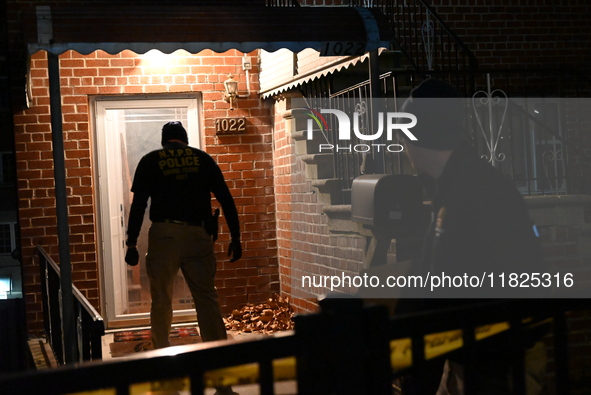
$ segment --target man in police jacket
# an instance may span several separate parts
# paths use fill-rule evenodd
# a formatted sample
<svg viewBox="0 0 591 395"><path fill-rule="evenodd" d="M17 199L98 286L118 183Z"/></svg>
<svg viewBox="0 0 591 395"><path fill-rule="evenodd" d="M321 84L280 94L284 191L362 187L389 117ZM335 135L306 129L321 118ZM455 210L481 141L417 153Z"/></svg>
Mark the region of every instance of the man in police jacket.
<svg viewBox="0 0 591 395"><path fill-rule="evenodd" d="M152 299L151 310L151 327L152 341L155 348L170 347L169 336L172 320L173 282L180 268L194 300L200 331L203 341L221 340L227 337L214 282L216 264L211 231L208 231L212 217L211 192L220 203L230 231L231 239L228 253L232 262L240 259L242 254L238 216L236 206L219 167L211 156L199 149L189 146L187 132L180 122L167 122L162 129L162 148L146 154L139 162L132 185L133 198L128 222L126 263L136 265L139 258L136 245L148 199L151 198L149 241L146 265Z"/></svg>

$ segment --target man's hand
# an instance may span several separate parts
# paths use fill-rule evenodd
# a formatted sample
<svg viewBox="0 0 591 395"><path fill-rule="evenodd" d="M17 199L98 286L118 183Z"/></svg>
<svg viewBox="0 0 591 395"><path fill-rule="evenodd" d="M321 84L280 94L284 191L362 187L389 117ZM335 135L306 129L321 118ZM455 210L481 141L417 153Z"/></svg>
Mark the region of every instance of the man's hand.
<svg viewBox="0 0 591 395"><path fill-rule="evenodd" d="M125 261L128 265L132 266L136 266L139 262L139 255L138 251L136 247L128 247L125 257Z"/></svg>
<svg viewBox="0 0 591 395"><path fill-rule="evenodd" d="M234 262L241 258L242 254L242 249L241 245L240 240L232 240L230 243L228 251L228 256L232 256L232 258L229 262Z"/></svg>

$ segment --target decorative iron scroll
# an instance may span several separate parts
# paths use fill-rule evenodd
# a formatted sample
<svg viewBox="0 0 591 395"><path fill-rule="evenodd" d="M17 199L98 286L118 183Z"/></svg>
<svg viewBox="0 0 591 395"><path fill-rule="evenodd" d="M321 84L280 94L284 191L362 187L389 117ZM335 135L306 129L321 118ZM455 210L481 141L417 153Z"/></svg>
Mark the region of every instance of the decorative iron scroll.
<svg viewBox="0 0 591 395"><path fill-rule="evenodd" d="M490 74L487 74L487 91L481 90L476 92L472 97L472 105L479 129L484 139L489 153L481 156L486 159L494 166L499 162L505 161L506 157L504 153L498 151L498 147L501 137L508 107L508 96L503 90L499 89L491 90ZM488 121L486 128L480 115L477 110L477 103L479 103L488 109ZM493 108L497 105L501 105L503 110L500 124L494 125ZM504 105L502 102L504 98ZM480 97L480 95L485 95Z"/></svg>
<svg viewBox="0 0 591 395"><path fill-rule="evenodd" d="M427 62L428 70L433 70L433 57L434 51L435 33L435 29L433 21L431 19L431 14L429 10L426 10L426 19L423 23L421 29L421 35L424 47Z"/></svg>

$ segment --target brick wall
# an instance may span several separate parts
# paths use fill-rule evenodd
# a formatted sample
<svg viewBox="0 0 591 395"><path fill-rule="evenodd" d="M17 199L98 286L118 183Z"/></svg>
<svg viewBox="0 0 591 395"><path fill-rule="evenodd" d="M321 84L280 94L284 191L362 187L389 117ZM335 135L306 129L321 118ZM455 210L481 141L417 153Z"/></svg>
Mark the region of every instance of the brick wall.
<svg viewBox="0 0 591 395"><path fill-rule="evenodd" d="M230 112L228 103L222 101L223 82L231 72L240 82L239 91L246 91L245 76L240 67L242 53L233 50L223 54L206 51L196 55L181 52L165 67L160 63L151 63L129 51L114 55L99 51L83 56L71 51L60 56L63 120L73 282L100 312L97 214L92 145L94 140L89 109L89 96L94 95L122 95L200 92L203 100L203 148L218 161L238 206L241 223L244 254L241 260L230 264L225 256L228 234L222 234L216 246L219 260L217 277L221 304L230 309L241 303L259 301L278 289L273 186L272 134L270 105L260 101L254 93L247 99L241 99L236 109ZM38 267L33 257L35 245L42 245L58 261L49 101L46 54L37 52L31 60L31 107L14 115L20 205L19 210L23 252L24 280L29 330L40 329L42 320ZM214 118L229 116L246 116L248 125L245 134L221 136L215 135ZM251 93L259 89L256 65L251 75ZM250 56L255 60L259 54L254 51ZM222 230L226 228L222 219Z"/></svg>
<svg viewBox="0 0 591 395"><path fill-rule="evenodd" d="M591 219L585 213L591 206L591 196L579 195L568 195L564 196L539 196L525 198L532 218L538 227L545 257L550 271L564 274L569 272L574 280L573 288L581 291L589 288L591 281ZM591 336L591 314L587 311L568 312L567 318L569 357L569 372L571 380L572 393L586 393L584 388L588 389L591 369L591 357L589 353ZM554 361L551 351L554 346L552 336L549 335L544 339L548 347L549 366L546 379L550 393L560 394L560 388L555 388Z"/></svg>
<svg viewBox="0 0 591 395"><path fill-rule="evenodd" d="M585 63L587 70L590 66L588 47L591 29L588 22L588 16L591 10L591 5L585 0L572 0L561 2L543 2L528 0L498 0L493 2L478 0L433 0L429 2L446 23L475 54L482 68L512 68L557 67L568 69Z"/></svg>
<svg viewBox="0 0 591 395"><path fill-rule="evenodd" d="M576 281L573 288L580 290L588 289L591 282L591 222L584 212L591 207L591 196L585 195L565 195L561 196L532 196L525 198L531 217L538 228L546 264L551 272L570 273Z"/></svg>
<svg viewBox="0 0 591 395"><path fill-rule="evenodd" d="M282 100L275 103L274 122L275 126L274 135L274 154L273 163L275 174L275 189L278 255L279 272L279 276L282 292L293 299L291 286L292 270L291 261L293 256L292 249L292 230L290 225L292 220L292 213L291 196L293 188L291 181L291 175L294 170L294 159L292 155L291 142L291 137L286 129L286 124L282 116L285 109L286 101ZM293 303L297 303L300 309L305 300L292 300Z"/></svg>
<svg viewBox="0 0 591 395"><path fill-rule="evenodd" d="M274 159L277 208L277 232L279 256L279 265L282 293L292 299L294 307L300 311L316 311L318 297L328 293L329 289L322 287L311 287L302 283L302 277L306 275L325 276L346 274L352 276L358 274L363 260L364 239L357 234L333 233L328 226L329 218L323 211L325 204L318 199L318 189L312 186L315 170L306 169L307 164L303 161L302 155L297 153L293 136L296 124L291 116L289 98L277 101L275 107L275 155Z"/></svg>

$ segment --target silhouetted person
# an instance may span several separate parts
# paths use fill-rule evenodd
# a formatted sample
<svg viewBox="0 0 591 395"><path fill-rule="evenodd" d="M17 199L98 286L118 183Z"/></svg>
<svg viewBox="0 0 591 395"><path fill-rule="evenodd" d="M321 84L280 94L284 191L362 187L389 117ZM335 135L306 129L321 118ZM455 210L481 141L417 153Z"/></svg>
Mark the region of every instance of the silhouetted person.
<svg viewBox="0 0 591 395"><path fill-rule="evenodd" d="M540 245L523 198L512 182L477 154L465 135L463 107L458 93L451 85L430 78L414 89L403 107L403 111L414 114L419 122L410 130L417 140L411 140L405 135L399 134L404 141L405 151L413 167L420 173L434 180L435 191L432 201L432 219L425 238L421 257L412 264L411 271L415 274L446 274L450 276L474 275L481 279L484 273L524 273L545 272ZM478 394L510 394L506 379L513 350L504 346L484 352L478 366L473 366L476 376ZM481 289L449 286L421 294L421 301L400 300L400 309L412 310L417 304L429 309L463 305L478 302L474 297ZM455 363L448 361L438 394L463 394L462 363L460 359ZM499 281L492 288L487 281L489 297L496 292L499 297L508 297L510 290L501 288Z"/></svg>
<svg viewBox="0 0 591 395"><path fill-rule="evenodd" d="M219 201L230 230L231 238L228 255L232 257L231 262L238 260L242 254L238 216L236 206L219 167L211 157L203 151L189 146L187 133L180 122L167 122L162 129L162 149L150 152L141 159L136 170L131 190L134 194L129 216L126 261L130 265L137 265L139 259L136 244L149 198L151 199L150 214L151 226L149 231L148 252L146 258L146 267L150 283L151 303L151 331L154 348L170 347L169 336L172 320L173 283L178 271L182 271L194 301L201 336L204 342L227 338L214 281L216 266L212 236L217 235L217 216L214 222L216 229L211 229L212 223L211 193ZM219 388L217 394L234 394L229 387Z"/></svg>

